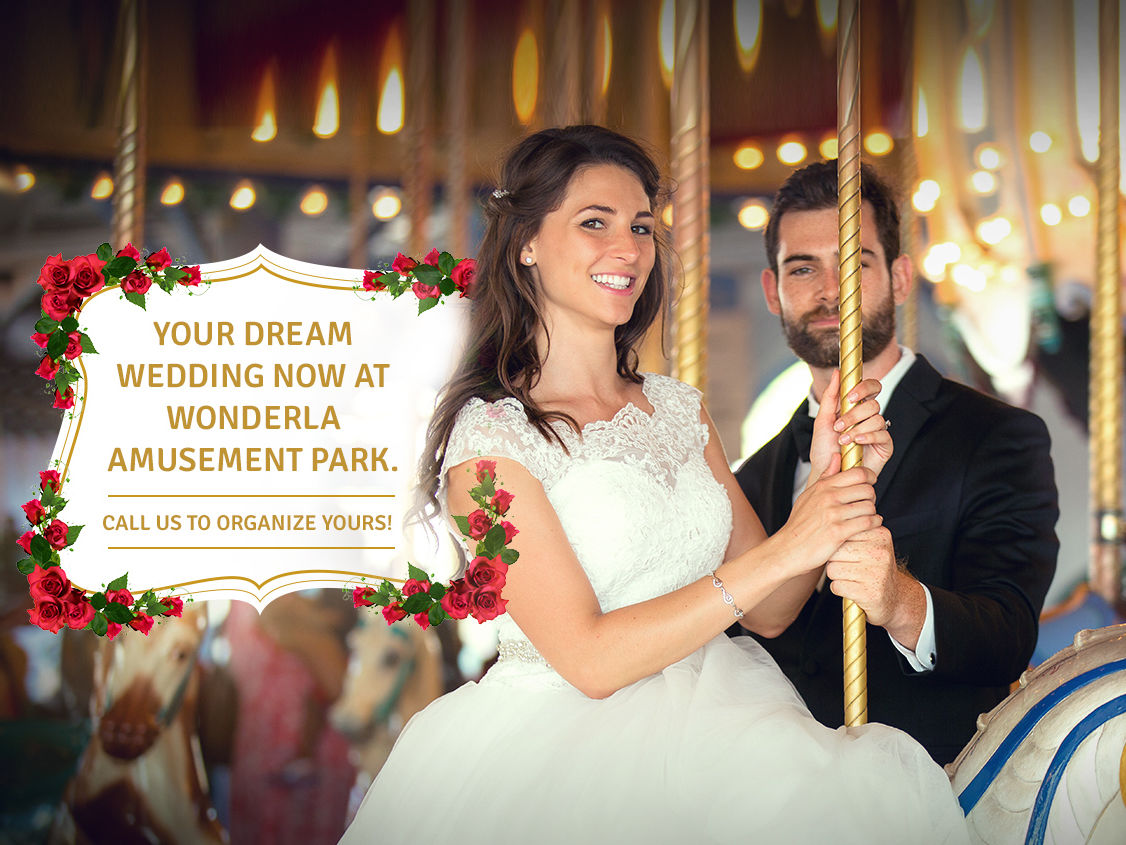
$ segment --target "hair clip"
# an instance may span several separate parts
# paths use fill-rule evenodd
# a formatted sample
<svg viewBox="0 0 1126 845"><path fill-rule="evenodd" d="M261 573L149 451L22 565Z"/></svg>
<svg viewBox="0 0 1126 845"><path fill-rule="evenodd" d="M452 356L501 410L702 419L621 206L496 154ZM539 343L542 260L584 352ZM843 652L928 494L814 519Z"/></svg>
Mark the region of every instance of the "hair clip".
<svg viewBox="0 0 1126 845"><path fill-rule="evenodd" d="M497 199L501 199L510 194L508 190L501 188L496 188L492 193L493 198Z"/></svg>

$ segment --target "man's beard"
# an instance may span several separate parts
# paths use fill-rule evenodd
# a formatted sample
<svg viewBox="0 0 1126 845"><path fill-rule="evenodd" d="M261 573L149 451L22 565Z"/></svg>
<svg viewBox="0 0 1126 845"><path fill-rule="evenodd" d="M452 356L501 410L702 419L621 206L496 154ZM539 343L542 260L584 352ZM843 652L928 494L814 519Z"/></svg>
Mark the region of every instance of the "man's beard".
<svg viewBox="0 0 1126 845"><path fill-rule="evenodd" d="M811 366L819 368L836 368L839 364L839 330L812 330L807 327L812 322L830 319L839 319L839 309L822 308L806 313L800 320L791 322L782 317L782 322L788 345L797 356ZM877 310L864 316L862 328L862 360L867 363L882 352L895 337L895 304L889 296Z"/></svg>

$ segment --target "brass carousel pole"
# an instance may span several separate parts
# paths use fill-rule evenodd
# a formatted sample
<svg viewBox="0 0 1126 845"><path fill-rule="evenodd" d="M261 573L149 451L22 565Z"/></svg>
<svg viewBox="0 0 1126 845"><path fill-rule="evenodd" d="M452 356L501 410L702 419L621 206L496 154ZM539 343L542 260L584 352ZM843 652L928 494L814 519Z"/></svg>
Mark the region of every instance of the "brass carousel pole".
<svg viewBox="0 0 1126 845"><path fill-rule="evenodd" d="M473 52L469 48L472 38L472 17L469 13L469 0L449 0L449 30L448 68L446 88L446 110L449 129L447 144L447 188L450 213L450 250L457 259L470 255L470 230L469 183L467 169L467 151L469 132L469 117L471 66Z"/></svg>
<svg viewBox="0 0 1126 845"><path fill-rule="evenodd" d="M404 134L405 149L404 164L404 192L409 211L410 231L408 244L411 255L418 260L430 248L428 226L430 215L433 190L432 154L433 130L431 117L433 93L432 67L433 69L435 17L433 0L414 0L409 5L408 29L407 130Z"/></svg>
<svg viewBox="0 0 1126 845"><path fill-rule="evenodd" d="M112 228L111 240L115 251L131 242L140 249L143 241L146 155L145 151L146 103L145 93L146 53L144 34L144 0L122 0L120 7L120 29L122 67L117 107L118 135L115 163Z"/></svg>
<svg viewBox="0 0 1126 845"><path fill-rule="evenodd" d="M838 190L840 285L840 401L842 414L852 405L844 397L861 381L862 369L861 325L860 164L860 101L858 0L840 0L838 19ZM867 723L866 646L865 613L852 601L845 599L843 603L845 723L850 727ZM856 442L842 447L842 470L861 464L862 449Z"/></svg>
<svg viewBox="0 0 1126 845"><path fill-rule="evenodd" d="M675 4L675 42L671 102L671 131L672 175L678 187L673 203L673 240L683 268L683 288L674 314L675 376L706 393L706 327L708 312L709 186L708 182L709 148L708 4L702 0L678 0Z"/></svg>
<svg viewBox="0 0 1126 845"><path fill-rule="evenodd" d="M1122 598L1121 544L1123 539L1122 478L1123 351L1119 231L1119 194L1120 172L1119 137L1119 0L1099 0L1100 119L1099 156L1096 168L1097 196L1097 268L1094 301L1091 317L1090 421L1091 441L1091 486L1096 527L1090 577L1093 588L1114 605Z"/></svg>

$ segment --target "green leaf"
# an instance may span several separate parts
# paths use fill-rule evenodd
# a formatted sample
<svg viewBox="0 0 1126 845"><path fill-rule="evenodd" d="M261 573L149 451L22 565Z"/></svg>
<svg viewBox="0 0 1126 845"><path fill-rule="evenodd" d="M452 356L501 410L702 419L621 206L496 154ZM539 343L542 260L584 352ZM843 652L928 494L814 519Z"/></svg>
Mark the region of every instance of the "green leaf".
<svg viewBox="0 0 1126 845"><path fill-rule="evenodd" d="M399 273L391 271L383 274L378 277L378 281L387 287L391 287L399 282Z"/></svg>
<svg viewBox="0 0 1126 845"><path fill-rule="evenodd" d="M172 282L174 282L188 275L187 271L179 267L168 267L163 273L164 278Z"/></svg>
<svg viewBox="0 0 1126 845"><path fill-rule="evenodd" d="M514 564L519 559L519 553L517 550L510 548L505 548L500 555L501 561L508 565Z"/></svg>
<svg viewBox="0 0 1126 845"><path fill-rule="evenodd" d="M442 275L439 269L428 264L420 264L411 270L416 280L428 285L436 286L440 283Z"/></svg>
<svg viewBox="0 0 1126 845"><path fill-rule="evenodd" d="M420 581L426 581L430 579L430 577L428 573L412 564L408 563L408 574L410 578Z"/></svg>
<svg viewBox="0 0 1126 845"><path fill-rule="evenodd" d="M80 344L83 353L91 354L95 354L98 352L87 334L83 333L80 336Z"/></svg>
<svg viewBox="0 0 1126 845"><path fill-rule="evenodd" d="M31 558L24 558L17 563L17 567L20 573L26 576L30 574L34 570L36 565L34 560Z"/></svg>
<svg viewBox="0 0 1126 845"><path fill-rule="evenodd" d="M129 256L117 256L108 262L104 268L106 273L116 278L122 278L126 276L137 267L137 261Z"/></svg>
<svg viewBox="0 0 1126 845"><path fill-rule="evenodd" d="M149 615L154 617L162 615L167 608L157 599L155 597L146 603L143 610Z"/></svg>
<svg viewBox="0 0 1126 845"><path fill-rule="evenodd" d="M428 613L428 617L431 625L437 626L447 619L448 615L440 605L434 603L431 607Z"/></svg>
<svg viewBox="0 0 1126 845"><path fill-rule="evenodd" d="M110 582L107 586L107 591L111 591L123 589L127 589L127 573Z"/></svg>
<svg viewBox="0 0 1126 845"><path fill-rule="evenodd" d="M466 516L456 515L455 514L454 519L461 533L466 536L470 536L470 529L468 520Z"/></svg>
<svg viewBox="0 0 1126 845"><path fill-rule="evenodd" d="M417 593L406 598L402 604L403 609L409 616L426 610L433 602L427 593Z"/></svg>
<svg viewBox="0 0 1126 845"><path fill-rule="evenodd" d="M108 623L106 617L101 613L96 613L89 625L92 632L98 636L105 636L108 631Z"/></svg>
<svg viewBox="0 0 1126 845"><path fill-rule="evenodd" d="M53 550L47 540L41 535L36 534L32 538L30 543L31 553L34 560L42 565L46 564L50 561Z"/></svg>
<svg viewBox="0 0 1126 845"><path fill-rule="evenodd" d="M439 602L443 598L447 591L446 585L436 582L431 585L431 586L428 592L431 597Z"/></svg>
<svg viewBox="0 0 1126 845"><path fill-rule="evenodd" d="M493 526L485 536L483 541L485 545L486 552L486 556L490 558L496 557L504 547L506 534L504 528L498 524Z"/></svg>
<svg viewBox="0 0 1126 845"><path fill-rule="evenodd" d="M108 243L102 243L97 249L96 254L98 259L104 262L108 262L114 254L111 245Z"/></svg>
<svg viewBox="0 0 1126 845"><path fill-rule="evenodd" d="M34 327L37 332L45 334L48 334L56 329L59 324L56 320L47 316L43 316L36 322Z"/></svg>
<svg viewBox="0 0 1126 845"><path fill-rule="evenodd" d="M493 477L486 476L484 480L479 485L480 490L484 497L488 499L493 497L496 491Z"/></svg>
<svg viewBox="0 0 1126 845"><path fill-rule="evenodd" d="M95 609L99 611L105 608L107 601L105 594L102 592L97 592L90 596L90 603Z"/></svg>
<svg viewBox="0 0 1126 845"><path fill-rule="evenodd" d="M138 601L143 604L147 604L153 601L156 601L155 591L150 588L141 595Z"/></svg>
<svg viewBox="0 0 1126 845"><path fill-rule="evenodd" d="M60 368L54 379L54 383L57 390L61 393L65 393L68 387L80 380L80 374L72 368L68 369Z"/></svg>
<svg viewBox="0 0 1126 845"><path fill-rule="evenodd" d="M161 275L155 277L156 284L166 293L171 293L176 286L176 282Z"/></svg>
<svg viewBox="0 0 1126 845"><path fill-rule="evenodd" d="M104 610L106 616L109 620L121 624L128 624L134 617L134 613L129 607L117 602L108 602Z"/></svg>
<svg viewBox="0 0 1126 845"><path fill-rule="evenodd" d="M451 295L456 289L456 285L453 280L449 278L446 278L441 281L439 288L440 292L444 295Z"/></svg>
<svg viewBox="0 0 1126 845"><path fill-rule="evenodd" d="M73 526L68 526L68 529L66 538L67 546L72 545L77 539L84 526L85 525L75 525Z"/></svg>
<svg viewBox="0 0 1126 845"><path fill-rule="evenodd" d="M63 355L66 349L68 341L67 334L60 330L56 330L50 336L46 350L48 355L53 359L57 359Z"/></svg>
<svg viewBox="0 0 1126 845"><path fill-rule="evenodd" d="M420 315L434 307L439 301L437 297L429 297L419 301L418 312L416 312Z"/></svg>
<svg viewBox="0 0 1126 845"><path fill-rule="evenodd" d="M63 331L68 333L68 334L77 330L79 325L77 320L73 315L69 315L61 322L60 327Z"/></svg>
<svg viewBox="0 0 1126 845"><path fill-rule="evenodd" d="M448 276L451 274L456 262L452 255L447 252L442 252L440 255L438 265L439 269L443 275Z"/></svg>
<svg viewBox="0 0 1126 845"><path fill-rule="evenodd" d="M44 507L49 510L56 503L57 495L51 486L47 486L41 490L39 498Z"/></svg>
<svg viewBox="0 0 1126 845"><path fill-rule="evenodd" d="M134 292L128 292L123 295L128 301L146 311L146 307L144 295Z"/></svg>

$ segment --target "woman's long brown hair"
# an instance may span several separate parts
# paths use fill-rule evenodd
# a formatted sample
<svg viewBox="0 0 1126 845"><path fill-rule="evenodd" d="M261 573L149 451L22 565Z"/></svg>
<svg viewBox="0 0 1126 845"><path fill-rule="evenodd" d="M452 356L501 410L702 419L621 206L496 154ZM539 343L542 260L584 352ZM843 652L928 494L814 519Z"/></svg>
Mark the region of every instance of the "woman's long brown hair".
<svg viewBox="0 0 1126 845"><path fill-rule="evenodd" d="M521 249L537 235L544 217L562 204L568 185L580 169L610 163L636 174L650 202L655 218L656 257L653 270L628 322L616 328L617 372L623 378L639 384L637 347L655 320L664 322L669 296L671 253L660 217L666 194L659 171L649 156L635 141L600 126L583 125L543 130L524 139L509 153L501 168L498 191L488 198L484 207L486 227L479 253L466 356L444 389L430 423L421 465L417 511L424 516L438 512L437 492L448 440L459 411L474 396L490 402L511 396L522 402L529 421L549 440L560 439L549 423L561 419L578 432L574 419L563 413L542 410L530 396L543 364L535 344L538 331L545 328L541 295L530 269L520 263Z"/></svg>

